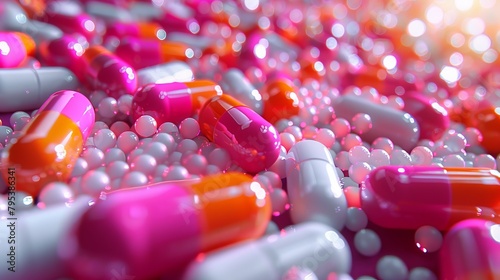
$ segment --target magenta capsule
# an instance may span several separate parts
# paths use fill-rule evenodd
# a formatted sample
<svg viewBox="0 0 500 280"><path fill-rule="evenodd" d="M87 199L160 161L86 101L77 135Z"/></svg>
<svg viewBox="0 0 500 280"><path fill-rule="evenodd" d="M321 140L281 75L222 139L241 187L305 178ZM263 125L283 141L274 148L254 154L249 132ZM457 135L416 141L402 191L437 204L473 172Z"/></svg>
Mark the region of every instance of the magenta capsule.
<svg viewBox="0 0 500 280"><path fill-rule="evenodd" d="M500 224L496 224L490 221L479 219L471 219L460 222L453 226L445 236L443 244L440 253L440 257L441 279L445 280L464 279L500 279Z"/></svg>
<svg viewBox="0 0 500 280"><path fill-rule="evenodd" d="M415 229L426 225L433 226L440 230L447 230L456 223L463 220L474 218L481 218L500 223L500 175L499 171L482 168L459 168L431 166L383 166L372 171L368 176L361 189L361 206L371 222L386 228Z"/></svg>
<svg viewBox="0 0 500 280"><path fill-rule="evenodd" d="M132 101L131 114L134 121L143 115L150 115L160 124L167 122L179 123L186 118L193 116L203 105L205 101L215 96L223 94L219 85L209 80L198 80L185 83L178 82L159 84L149 84L139 89L135 94Z"/></svg>
<svg viewBox="0 0 500 280"><path fill-rule="evenodd" d="M136 71L132 67L115 55L100 45L93 45L86 50L82 56L83 68L85 78L84 79L88 86L94 89L102 90L113 97L118 97L124 94L128 94L133 95L137 89L137 76Z"/></svg>
<svg viewBox="0 0 500 280"><path fill-rule="evenodd" d="M207 138L216 144L228 150L233 161L246 171L250 173L257 173L270 167L277 159L279 155L281 146L279 134L273 126L254 111L229 95L224 94L208 100L200 111L199 120L201 131Z"/></svg>
<svg viewBox="0 0 500 280"><path fill-rule="evenodd" d="M20 32L0 32L0 68L12 68L20 66L24 60L29 56L27 55L32 55L35 49L35 43L32 38L28 35Z"/></svg>
<svg viewBox="0 0 500 280"><path fill-rule="evenodd" d="M440 139L449 127L450 123L450 118L445 108L438 104L436 100L418 93L411 92L401 96L404 102L404 111L414 117L418 124L420 129L420 139L426 139L436 141Z"/></svg>

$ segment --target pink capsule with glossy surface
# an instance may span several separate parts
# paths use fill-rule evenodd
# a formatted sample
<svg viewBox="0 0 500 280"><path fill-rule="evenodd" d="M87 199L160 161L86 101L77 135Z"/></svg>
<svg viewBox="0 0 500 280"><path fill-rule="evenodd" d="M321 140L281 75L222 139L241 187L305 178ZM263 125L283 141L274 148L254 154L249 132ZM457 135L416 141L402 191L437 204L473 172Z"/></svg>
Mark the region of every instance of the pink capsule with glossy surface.
<svg viewBox="0 0 500 280"><path fill-rule="evenodd" d="M207 138L228 151L233 161L249 173L257 173L266 169L275 163L279 155L281 146L279 133L271 124L254 111L229 95L224 94L208 100L200 111L199 120L201 131Z"/></svg>
<svg viewBox="0 0 500 280"><path fill-rule="evenodd" d="M374 170L369 174L361 188L360 196L361 200L361 207L367 215L370 221L382 227L404 229L417 229L422 226L430 225L440 230L446 230L452 227L455 223L472 218L481 218L495 222L500 223L500 175L498 171L485 168L467 168L428 166L383 166Z"/></svg>
<svg viewBox="0 0 500 280"><path fill-rule="evenodd" d="M35 43L32 38L28 35L20 32L0 32L0 68L12 68L20 66L25 59L34 52L35 48Z"/></svg>
<svg viewBox="0 0 500 280"><path fill-rule="evenodd" d="M479 219L471 219L460 222L453 226L445 236L444 240L440 253L440 263L441 279L445 280L464 279L484 279L491 280L500 279L500 224L496 224L490 221Z"/></svg>
<svg viewBox="0 0 500 280"><path fill-rule="evenodd" d="M100 45L93 45L86 50L82 57L84 76L84 80L88 86L94 89L102 90L111 96L117 98L124 94L129 94L133 95L137 89L137 75L135 70L129 65L121 59Z"/></svg>
<svg viewBox="0 0 500 280"><path fill-rule="evenodd" d="M93 42L98 34L95 20L81 9L77 3L74 7L69 4L64 3L63 5L57 6L56 1L54 5L49 5L48 9L45 11L45 15L37 20L39 20L51 24L58 27L66 34L79 34L85 37L89 42Z"/></svg>
<svg viewBox="0 0 500 280"><path fill-rule="evenodd" d="M222 91L219 85L209 80L198 80L189 82L177 82L158 84L149 84L139 89L135 94L132 101L131 114L133 121L137 120L141 115L149 115L153 117L159 125L165 122L172 122L178 124L183 120L194 115L203 105L209 99L218 95L222 95Z"/></svg>

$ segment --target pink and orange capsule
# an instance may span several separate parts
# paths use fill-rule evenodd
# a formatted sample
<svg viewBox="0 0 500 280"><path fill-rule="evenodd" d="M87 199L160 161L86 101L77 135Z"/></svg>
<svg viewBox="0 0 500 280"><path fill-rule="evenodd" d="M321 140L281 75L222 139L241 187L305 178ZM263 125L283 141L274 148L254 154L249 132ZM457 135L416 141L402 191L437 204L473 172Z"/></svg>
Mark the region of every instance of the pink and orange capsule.
<svg viewBox="0 0 500 280"><path fill-rule="evenodd" d="M33 54L35 50L35 43L33 39L28 35L20 32L0 32L0 68L14 68L20 66L27 58L29 56Z"/></svg>
<svg viewBox="0 0 500 280"><path fill-rule="evenodd" d="M422 226L430 225L440 230L447 230L456 223L470 218L481 218L500 223L500 175L499 171L482 168L458 168L430 166L383 166L372 171L368 176L361 189L360 195L362 208L366 213L370 221L382 227L404 229L417 229Z"/></svg>

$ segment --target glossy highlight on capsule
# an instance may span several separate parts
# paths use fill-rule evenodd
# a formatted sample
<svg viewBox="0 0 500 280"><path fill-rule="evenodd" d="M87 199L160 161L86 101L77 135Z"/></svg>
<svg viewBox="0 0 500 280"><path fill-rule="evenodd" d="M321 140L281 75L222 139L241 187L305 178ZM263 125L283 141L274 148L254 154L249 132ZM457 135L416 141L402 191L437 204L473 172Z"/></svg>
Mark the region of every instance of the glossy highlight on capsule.
<svg viewBox="0 0 500 280"><path fill-rule="evenodd" d="M207 138L223 148L228 150L233 161L246 171L254 174L269 168L277 159L279 155L281 144L279 134L273 126L254 111L234 98L226 94L220 96L214 97L207 101L199 113L199 120L201 131Z"/></svg>
<svg viewBox="0 0 500 280"><path fill-rule="evenodd" d="M20 32L0 32L0 68L12 68L17 67L30 55L32 55L35 49L35 43L33 39L28 35Z"/></svg>
<svg viewBox="0 0 500 280"><path fill-rule="evenodd" d="M417 229L422 226L429 225L441 230L447 230L456 223L466 219L477 218L500 222L500 175L499 171L483 168L466 168L427 166L384 166L371 171L361 188L361 207L367 215L370 221L382 227L404 229Z"/></svg>
<svg viewBox="0 0 500 280"><path fill-rule="evenodd" d="M198 111L209 98L222 95L222 91L219 85L209 80L198 80L182 83L178 82L159 84L149 84L139 89L134 96L132 101L131 114L134 121L143 115L150 115L160 124L167 122L179 123L186 118L190 117Z"/></svg>
<svg viewBox="0 0 500 280"><path fill-rule="evenodd" d="M75 162L82 151L84 142L90 133L95 120L94 110L89 100L79 92L64 90L55 93L49 97L38 111L37 114L21 132L21 135L7 146L2 154L2 174L6 180L8 168L16 168L16 190L25 192L35 197L46 184L56 181L65 181L69 178Z"/></svg>
<svg viewBox="0 0 500 280"><path fill-rule="evenodd" d="M264 233L271 215L270 198L260 183L253 181L251 176L240 173L227 173L203 177L199 182L186 186L180 185L175 182L165 182L143 187L115 191L106 194L105 199L99 201L84 214L66 241L62 242L60 248L64 257L71 269L73 279L110 279L114 269L141 279L149 279L170 273L185 266L200 253L205 252L240 241L256 239Z"/></svg>

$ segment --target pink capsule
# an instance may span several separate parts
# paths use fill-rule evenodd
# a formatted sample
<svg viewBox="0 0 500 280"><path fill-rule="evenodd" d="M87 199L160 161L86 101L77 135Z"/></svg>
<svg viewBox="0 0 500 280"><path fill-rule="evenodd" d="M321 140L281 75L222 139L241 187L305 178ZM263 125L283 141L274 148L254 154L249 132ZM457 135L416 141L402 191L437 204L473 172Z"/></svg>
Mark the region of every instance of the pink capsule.
<svg viewBox="0 0 500 280"><path fill-rule="evenodd" d="M88 48L82 56L84 79L88 86L94 89L98 89L104 91L113 97L118 97L124 94L128 94L133 95L137 88L137 76L136 71L132 67L115 55L100 45L95 45Z"/></svg>
<svg viewBox="0 0 500 280"><path fill-rule="evenodd" d="M134 121L143 115L149 115L153 117L159 125L165 122L172 122L177 124L186 118L193 116L201 108L205 101L215 96L223 94L220 86L213 82L208 80L199 80L195 81L181 83L177 82L160 84L149 84L139 89L132 100L131 115Z"/></svg>
<svg viewBox="0 0 500 280"><path fill-rule="evenodd" d="M207 101L200 111L199 120L201 131L207 138L223 148L227 149L233 161L246 171L252 173L257 173L266 169L275 163L279 156L281 144L279 134L273 126L254 111L227 94L214 97Z"/></svg>
<svg viewBox="0 0 500 280"><path fill-rule="evenodd" d="M460 222L453 226L445 236L440 255L441 279L445 280L460 279L500 279L500 224L496 224L490 221L479 219L471 219Z"/></svg>
<svg viewBox="0 0 500 280"><path fill-rule="evenodd" d="M109 38L113 37L119 39L130 37L146 39L159 39L160 33L166 33L162 27L159 24L151 22L115 22L106 28L105 38Z"/></svg>
<svg viewBox="0 0 500 280"><path fill-rule="evenodd" d="M114 51L115 54L136 69L140 69L175 60L185 61L194 56L194 51L186 45L182 43L163 41L156 39L127 38L122 41Z"/></svg>
<svg viewBox="0 0 500 280"><path fill-rule="evenodd" d="M28 35L20 32L0 32L0 68L12 68L20 66L26 58L34 52L35 48L35 43L32 38Z"/></svg>

